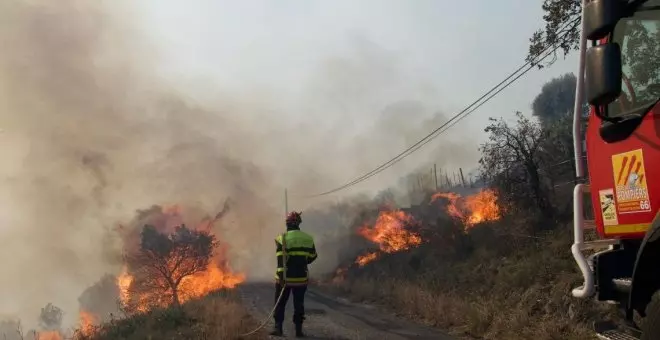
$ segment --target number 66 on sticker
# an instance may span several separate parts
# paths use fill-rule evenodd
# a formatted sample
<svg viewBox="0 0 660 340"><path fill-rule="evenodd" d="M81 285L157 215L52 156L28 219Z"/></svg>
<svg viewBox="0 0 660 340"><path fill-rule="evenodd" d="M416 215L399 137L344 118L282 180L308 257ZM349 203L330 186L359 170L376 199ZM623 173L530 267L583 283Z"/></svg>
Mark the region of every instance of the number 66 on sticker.
<svg viewBox="0 0 660 340"><path fill-rule="evenodd" d="M640 210L650 210L650 202L647 200L641 200L640 203Z"/></svg>

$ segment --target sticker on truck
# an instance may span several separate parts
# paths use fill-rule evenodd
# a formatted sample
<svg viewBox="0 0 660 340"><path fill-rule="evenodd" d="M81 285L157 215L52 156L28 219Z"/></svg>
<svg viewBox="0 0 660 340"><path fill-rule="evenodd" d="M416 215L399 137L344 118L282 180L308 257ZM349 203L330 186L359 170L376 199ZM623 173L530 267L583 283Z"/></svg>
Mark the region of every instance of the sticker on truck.
<svg viewBox="0 0 660 340"><path fill-rule="evenodd" d="M599 193L600 203L603 221L604 226L618 225L618 221L615 203L615 198L614 191L611 187L610 189L600 190Z"/></svg>
<svg viewBox="0 0 660 340"><path fill-rule="evenodd" d="M645 212L651 211L649 196L646 179L645 169L642 149L633 150L633 151L612 155L612 162L616 196L615 194L616 207L619 214L627 214Z"/></svg>

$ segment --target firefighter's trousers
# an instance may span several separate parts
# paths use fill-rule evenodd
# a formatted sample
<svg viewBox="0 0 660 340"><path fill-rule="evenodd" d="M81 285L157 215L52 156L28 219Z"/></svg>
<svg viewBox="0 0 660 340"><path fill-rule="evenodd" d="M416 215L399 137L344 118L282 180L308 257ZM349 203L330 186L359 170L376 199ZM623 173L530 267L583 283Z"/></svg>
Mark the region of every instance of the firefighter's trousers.
<svg viewBox="0 0 660 340"><path fill-rule="evenodd" d="M293 295L293 302L294 308L293 319L293 323L301 326L305 318L304 317L305 312L304 309L304 300L307 288L306 284L301 286L286 286L283 293L282 297L277 305L275 309L274 318L275 323L281 325L284 321L286 305L291 294ZM275 303L276 303L282 289L282 285L278 282L275 288Z"/></svg>

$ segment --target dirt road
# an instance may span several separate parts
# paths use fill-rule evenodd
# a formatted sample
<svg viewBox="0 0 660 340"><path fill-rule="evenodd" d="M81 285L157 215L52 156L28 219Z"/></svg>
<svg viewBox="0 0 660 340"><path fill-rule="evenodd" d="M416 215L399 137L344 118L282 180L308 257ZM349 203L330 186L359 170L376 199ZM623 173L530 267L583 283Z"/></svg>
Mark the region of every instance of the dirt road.
<svg viewBox="0 0 660 340"><path fill-rule="evenodd" d="M387 340L416 339L454 340L456 339L437 330L401 319L371 306L353 303L341 298L332 297L311 288L306 295L306 315L305 328L308 339L370 339ZM274 300L273 284L247 284L240 288L240 294L245 304L253 315L261 321L271 312ZM292 302L290 298L287 308L287 313L284 326L287 338L293 338L292 311ZM272 319L266 327L269 332L272 327Z"/></svg>

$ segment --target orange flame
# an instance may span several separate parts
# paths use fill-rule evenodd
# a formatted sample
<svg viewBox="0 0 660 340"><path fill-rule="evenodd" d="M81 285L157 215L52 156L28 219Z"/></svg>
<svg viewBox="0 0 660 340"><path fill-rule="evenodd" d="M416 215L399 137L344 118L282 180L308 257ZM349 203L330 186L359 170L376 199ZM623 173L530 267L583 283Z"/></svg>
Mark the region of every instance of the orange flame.
<svg viewBox="0 0 660 340"><path fill-rule="evenodd" d="M462 197L458 194L454 193L441 193L441 192L433 195L431 199L431 204L440 198L445 198L449 200L449 204L447 207L447 211L449 215L453 217L461 220L465 218L463 210L458 206L460 205L459 201Z"/></svg>
<svg viewBox="0 0 660 340"><path fill-rule="evenodd" d="M358 233L370 241L377 244L381 252L392 253L406 250L421 244L422 240L419 235L406 229L405 227L415 222L411 216L400 210L392 211L381 211L373 227L366 225L359 229ZM356 261L358 265L363 266L379 257L379 253L370 253L359 257Z"/></svg>
<svg viewBox="0 0 660 340"><path fill-rule="evenodd" d="M119 289L119 294L120 302L124 305L128 303L129 297L129 288L134 278L129 274L126 266L124 266L121 274L117 278L117 285Z"/></svg>
<svg viewBox="0 0 660 340"><path fill-rule="evenodd" d="M234 288L245 280L245 275L241 273L235 274L229 271L221 269L215 264L213 263L208 266L207 270L184 278L181 283L180 288L181 293L180 297L183 303L191 299L198 298L217 290L225 288Z"/></svg>
<svg viewBox="0 0 660 340"><path fill-rule="evenodd" d="M455 193L437 193L432 196L431 203L435 202L438 198L445 198L449 200L447 211L449 215L464 222L466 227L471 227L478 223L497 220L501 218L501 210L497 203L497 195L495 191L491 189L485 189L477 193L464 197Z"/></svg>
<svg viewBox="0 0 660 340"><path fill-rule="evenodd" d="M40 340L63 340L63 338L59 331L41 331L36 334L35 338L39 339Z"/></svg>
<svg viewBox="0 0 660 340"><path fill-rule="evenodd" d="M421 244L422 240L421 236L406 229L405 227L415 223L414 219L403 211L399 210L387 210L380 213L373 227L366 225L359 229L358 233L368 240L379 245L380 251L367 253L357 257L354 263L362 267L380 257L382 253L392 253L406 250ZM464 197L459 194L450 192L440 192L433 195L431 199L431 203L441 198L448 199L447 212L451 217L461 220L467 228L482 222L499 220L501 216L501 210L497 203L497 193L491 189L484 189L478 193ZM345 279L348 268L338 268L331 282L340 283Z"/></svg>
<svg viewBox="0 0 660 340"><path fill-rule="evenodd" d="M409 249L410 247L420 245L422 240L420 236L404 228L415 221L411 216L400 210L393 211L381 211L372 229L366 225L359 229L358 233L367 239L379 245L380 250L387 253L391 253Z"/></svg>
<svg viewBox="0 0 660 340"><path fill-rule="evenodd" d="M467 224L471 226L475 224L487 221L493 221L501 219L501 211L499 206L497 203L497 196L494 190L490 189L483 190L476 194L465 197L465 205L470 212L470 216L468 218Z"/></svg>
<svg viewBox="0 0 660 340"><path fill-rule="evenodd" d="M374 260L377 259L379 254L376 252L371 252L373 253L368 253L364 255L359 256L356 260L355 263L359 265L361 267Z"/></svg>
<svg viewBox="0 0 660 340"><path fill-rule="evenodd" d="M205 270L183 278L178 287L178 294L179 302L183 303L192 299L202 297L214 291L227 288L233 288L245 281L246 277L243 273L235 273L230 269L225 253L226 245L220 243L220 247ZM145 312L154 307L165 307L171 303L171 299L164 297L163 291L155 291L137 292L130 288L136 281L134 277L125 265L121 272L117 277L116 282L119 289L120 301L123 306L131 306L135 312ZM161 232L172 232L175 227L183 223L183 208L178 205L170 205L161 208L159 213L154 214L152 222ZM209 231L216 220L205 219L194 228L198 230ZM134 243L138 233L126 235L125 243L127 247ZM162 287L166 286L159 277L158 282Z"/></svg>
<svg viewBox="0 0 660 340"><path fill-rule="evenodd" d="M80 327L79 331L86 336L92 336L95 330L95 325L97 325L98 321L97 317L90 313L83 310L79 311Z"/></svg>

